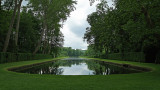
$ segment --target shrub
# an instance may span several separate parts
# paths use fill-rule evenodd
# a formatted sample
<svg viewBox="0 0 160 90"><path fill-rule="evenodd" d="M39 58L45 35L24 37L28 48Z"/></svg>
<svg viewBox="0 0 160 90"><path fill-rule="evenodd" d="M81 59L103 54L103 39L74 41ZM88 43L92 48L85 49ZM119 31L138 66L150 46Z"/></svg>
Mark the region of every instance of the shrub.
<svg viewBox="0 0 160 90"><path fill-rule="evenodd" d="M127 53L116 53L110 54L108 55L108 59L120 60L129 61L141 62L145 62L145 56L143 52L129 52Z"/></svg>
<svg viewBox="0 0 160 90"><path fill-rule="evenodd" d="M43 54L37 54L33 56L31 53L0 53L0 63L4 63L13 62L21 61L34 60L43 59L52 58L52 56L51 55Z"/></svg>

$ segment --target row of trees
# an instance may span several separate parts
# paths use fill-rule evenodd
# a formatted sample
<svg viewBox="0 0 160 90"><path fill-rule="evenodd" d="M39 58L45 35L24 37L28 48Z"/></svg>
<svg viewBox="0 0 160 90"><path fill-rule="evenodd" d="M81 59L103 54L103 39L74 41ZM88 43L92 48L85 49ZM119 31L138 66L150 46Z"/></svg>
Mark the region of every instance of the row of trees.
<svg viewBox="0 0 160 90"><path fill-rule="evenodd" d="M149 60L155 60L159 52L160 54L160 21L159 23L160 17L160 12L158 12L160 8L160 0L112 0L114 1L114 5L113 7L109 7L106 1L107 0L101 0L101 3L97 5L97 11L89 15L88 16L87 20L91 27L88 27L84 36L84 39L90 44L88 52L94 50L97 55L103 54L108 55L108 53L114 53L135 52L144 52L148 61L149 62L153 62Z"/></svg>
<svg viewBox="0 0 160 90"><path fill-rule="evenodd" d="M84 56L85 50L77 49L73 49L70 47L63 47L62 49L61 47L60 56L64 56L75 57Z"/></svg>
<svg viewBox="0 0 160 90"><path fill-rule="evenodd" d="M60 46L61 48L63 44L63 35L60 30L60 29L63 25L63 23L74 9L75 9L74 4L76 4L76 2L72 0L28 0L29 3L25 6L21 7L22 5L23 0L1 0L0 7L0 51L5 52L16 52L31 53L36 54L38 51L38 53L49 54L57 54L59 50Z"/></svg>

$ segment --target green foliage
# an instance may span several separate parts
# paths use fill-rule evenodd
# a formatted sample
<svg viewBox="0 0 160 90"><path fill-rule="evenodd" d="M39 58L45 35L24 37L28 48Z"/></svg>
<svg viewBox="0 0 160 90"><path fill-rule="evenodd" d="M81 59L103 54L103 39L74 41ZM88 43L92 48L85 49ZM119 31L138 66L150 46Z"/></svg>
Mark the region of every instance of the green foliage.
<svg viewBox="0 0 160 90"><path fill-rule="evenodd" d="M88 48L85 53L85 56L95 57L93 58L101 57L102 56L102 52L101 52L98 50L94 49L94 45L90 45L89 47L88 45Z"/></svg>
<svg viewBox="0 0 160 90"><path fill-rule="evenodd" d="M100 4L97 5L97 11L89 15L88 16L87 20L91 27L88 27L84 36L84 38L88 43L89 44L95 46L91 49L94 49L95 51L99 50L101 54L105 54L108 55L108 53L115 53L136 52L144 52L145 56L146 62L155 62L156 56L156 55L160 50L160 26L159 28L160 22L158 21L160 16L160 12L157 12L160 8L159 4L160 2L159 0L152 1L150 0L115 0L114 7L108 7L106 0L102 0ZM152 61L147 61L147 59L149 60L150 59ZM148 57L153 57L151 58Z"/></svg>
<svg viewBox="0 0 160 90"><path fill-rule="evenodd" d="M18 29L20 29L19 32L19 43L18 41L19 48L19 52L23 52L23 53L25 52L32 53L35 48L35 45L40 36L41 30L40 22L37 18L37 16L36 18L31 10L26 11L26 9L23 9L22 13L21 14L20 28Z"/></svg>
<svg viewBox="0 0 160 90"><path fill-rule="evenodd" d="M4 42L5 41L5 37L7 33L6 29L7 30L8 30L9 24L10 19L11 15L12 12L9 12L2 10L0 12L0 51L2 51Z"/></svg>
<svg viewBox="0 0 160 90"><path fill-rule="evenodd" d="M55 56L57 56L59 50L57 49L61 47L62 47L63 43L63 35L60 30L60 29L63 25L63 23L74 9L74 4L76 4L76 2L72 0L30 0L30 4L29 5L32 9L33 7L33 12L37 14L36 15L40 20L42 24L41 27L42 25L41 35L36 48L34 52L32 53L36 53L39 49L39 52L44 53L54 53ZM39 47L41 47L40 51L39 48ZM55 50L55 51L53 50L54 48Z"/></svg>
<svg viewBox="0 0 160 90"><path fill-rule="evenodd" d="M18 22L14 22L12 31L10 28L11 34L9 32L8 36L10 36L6 41L10 40L8 41L10 42L5 42L9 45L6 45L8 50L7 49L8 52L21 53L32 53L51 54L54 56L52 57L57 57L62 46L63 45L64 37L60 29L63 25L64 22L70 14L75 9L74 5L76 4L76 1L70 0L28 0L29 4L26 5L21 8L20 19L21 17L20 23L19 30L20 31L16 30L16 23ZM9 23L12 19L12 15L13 11L16 10L15 5L19 5L20 1L21 0L1 0L2 2L2 11L0 8L0 51L2 51L4 44L6 35L7 35L9 24L12 26L13 25ZM18 41L18 45L19 46L15 45L15 41ZM15 19L17 19L18 14L16 11L16 17ZM17 34L15 33L18 33L18 40L16 39ZM15 4L16 1L18 1L18 4ZM16 20L13 19L13 21L18 21Z"/></svg>

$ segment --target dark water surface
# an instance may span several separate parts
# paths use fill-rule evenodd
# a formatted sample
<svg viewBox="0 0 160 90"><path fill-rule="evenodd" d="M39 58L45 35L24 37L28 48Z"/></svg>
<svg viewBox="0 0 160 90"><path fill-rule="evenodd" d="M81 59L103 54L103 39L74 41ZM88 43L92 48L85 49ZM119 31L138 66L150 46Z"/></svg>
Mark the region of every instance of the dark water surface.
<svg viewBox="0 0 160 90"><path fill-rule="evenodd" d="M141 72L133 69L131 69L122 67L114 65L108 64L104 62L95 60L91 60L76 58L71 58L69 59L64 59L51 62L39 65L33 66L34 67L29 67L17 70L15 71L17 72L33 74L45 74L62 75L102 75L119 74L125 74L134 73Z"/></svg>

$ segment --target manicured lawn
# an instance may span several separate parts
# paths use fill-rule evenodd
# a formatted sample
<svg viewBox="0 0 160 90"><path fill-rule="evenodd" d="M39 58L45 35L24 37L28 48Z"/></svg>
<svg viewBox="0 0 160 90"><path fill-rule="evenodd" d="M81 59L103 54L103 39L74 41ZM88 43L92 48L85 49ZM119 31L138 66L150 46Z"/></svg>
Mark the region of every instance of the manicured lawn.
<svg viewBox="0 0 160 90"><path fill-rule="evenodd" d="M82 76L71 76L51 75L41 75L31 74L17 73L9 71L7 71L7 68L31 64L41 62L52 60L56 60L54 59L46 59L48 60L43 60L27 61L10 63L4 64L0 64L0 90L160 90L160 65L156 64L152 64L133 62L119 61L113 60L97 59L99 60L113 62L119 63L123 63L135 65L140 66L151 68L154 70L150 72L139 73L129 74L121 74L104 76L100 75L86 76L82 75Z"/></svg>

